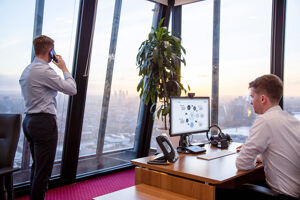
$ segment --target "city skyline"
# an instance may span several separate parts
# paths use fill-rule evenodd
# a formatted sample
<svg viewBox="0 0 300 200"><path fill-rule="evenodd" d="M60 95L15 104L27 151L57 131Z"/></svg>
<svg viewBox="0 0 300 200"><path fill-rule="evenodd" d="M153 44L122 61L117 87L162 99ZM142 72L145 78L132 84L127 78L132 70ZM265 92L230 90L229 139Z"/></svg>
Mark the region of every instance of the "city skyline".
<svg viewBox="0 0 300 200"><path fill-rule="evenodd" d="M120 148L132 148L134 143L134 137L138 112L139 98L132 98L127 95L125 91L120 91L113 94L109 109L104 147L104 151L108 151ZM240 134L247 136L247 132L255 119L256 115L248 101L246 96L240 96L226 101L221 101L219 107L219 125L222 129L230 131L229 134L239 135ZM80 154L82 156L96 153L97 140L101 110L101 97L97 96L92 96L86 104L86 113L83 124L82 133L82 138ZM22 113L24 109L24 103L22 98L20 95L12 96L4 96L0 94L0 113ZM59 140L58 151L56 156L56 160L61 158L62 152L65 123L66 107L65 95L58 95L58 110L61 110L58 114L59 130ZM286 110L300 120L300 106L295 103L300 101L300 98L293 97L288 99L286 103ZM18 152L22 151L22 142L23 134L21 134L19 145ZM154 125L153 130L162 123L161 120L156 119ZM18 154L17 158L17 162L21 162L20 158L21 154ZM155 136L155 131L152 135Z"/></svg>
<svg viewBox="0 0 300 200"><path fill-rule="evenodd" d="M135 131L137 123L139 103L139 97L131 97L124 91L120 91L112 93L109 107L103 148L104 152L110 152L133 148L135 139ZM220 98L219 111L219 125L225 134L230 134L234 142L245 142L252 124L256 117L251 106L248 101L246 96L241 96L229 99ZM96 155L99 128L102 100L102 96L91 96L87 99L81 137L79 157L84 158ZM63 149L68 97L60 93L57 98L58 108L58 113L57 117L59 133L58 138L58 144L55 158L55 162L58 164L61 162ZM0 92L0 113L23 113L24 109L24 102L21 94L11 95L2 95ZM291 113L299 120L300 120L300 97L294 97L285 99L285 110ZM23 145L24 136L22 132L21 133L15 158L15 167L22 167ZM154 122L151 143L151 148L157 149L157 144L155 138L157 135L157 128L161 127L162 121L156 118ZM192 142L201 142L206 141L206 136L203 134L192 134ZM17 179L25 181L30 179ZM56 171L52 173L57 173L57 169Z"/></svg>

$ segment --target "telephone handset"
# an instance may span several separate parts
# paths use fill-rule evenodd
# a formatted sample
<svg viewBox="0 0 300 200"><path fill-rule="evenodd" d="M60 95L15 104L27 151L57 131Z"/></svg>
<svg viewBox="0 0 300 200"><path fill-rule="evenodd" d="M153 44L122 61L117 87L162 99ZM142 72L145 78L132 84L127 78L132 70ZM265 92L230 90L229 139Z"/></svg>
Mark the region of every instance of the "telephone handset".
<svg viewBox="0 0 300 200"><path fill-rule="evenodd" d="M52 48L49 53L50 53L50 55L51 59L53 59L57 64L58 62L58 61L56 57L55 58L56 53L54 49L55 48Z"/></svg>
<svg viewBox="0 0 300 200"><path fill-rule="evenodd" d="M163 164L174 163L178 158L178 154L176 150L174 148L171 142L167 136L165 135L161 135L156 137L157 142L163 153L163 156L156 158L147 162L150 164Z"/></svg>

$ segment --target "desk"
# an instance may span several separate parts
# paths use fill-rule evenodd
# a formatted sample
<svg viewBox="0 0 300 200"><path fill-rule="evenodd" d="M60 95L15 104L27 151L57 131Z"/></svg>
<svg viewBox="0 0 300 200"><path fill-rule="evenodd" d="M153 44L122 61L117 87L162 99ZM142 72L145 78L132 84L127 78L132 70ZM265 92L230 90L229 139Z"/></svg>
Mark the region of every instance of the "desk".
<svg viewBox="0 0 300 200"><path fill-rule="evenodd" d="M188 197L172 192L160 189L161 188L154 187L147 185L143 184L139 184L125 189L120 190L104 195L94 198L92 199L95 200L120 200L118 199L127 200L165 200L169 199L174 200L195 200L197 199Z"/></svg>
<svg viewBox="0 0 300 200"><path fill-rule="evenodd" d="M263 169L262 165L256 167L255 169L247 171L238 171L235 165L235 161L238 153L226 156L211 160L206 160L198 159L196 154L179 154L179 158L175 163L168 165L155 165L147 164L147 161L153 159L154 156L151 156L137 159L130 161L136 166L135 171L135 184L146 184L154 186L194 198L201 199L206 199L215 200L216 187L229 188L236 188L243 183L248 181L257 179L259 177L263 177ZM210 146L208 143L205 147L208 153L223 150ZM236 147L240 145L239 143L231 143L227 149L231 151L235 151Z"/></svg>

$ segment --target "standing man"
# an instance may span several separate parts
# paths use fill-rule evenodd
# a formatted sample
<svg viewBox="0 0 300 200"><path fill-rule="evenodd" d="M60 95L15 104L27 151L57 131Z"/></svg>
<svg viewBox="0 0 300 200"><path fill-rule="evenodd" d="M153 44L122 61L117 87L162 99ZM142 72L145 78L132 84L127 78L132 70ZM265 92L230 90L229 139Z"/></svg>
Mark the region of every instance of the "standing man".
<svg viewBox="0 0 300 200"><path fill-rule="evenodd" d="M254 109L255 113L259 114L250 131L249 136L239 154L236 161L236 167L240 170L248 170L254 168L256 161L261 161L264 166L265 175L266 179L266 183L272 190L277 192L288 198L291 197L298 198L300 195L300 122L294 117L288 113L282 110L278 104L283 94L283 85L279 77L270 74L259 77L249 83L249 87L251 90L251 103Z"/></svg>
<svg viewBox="0 0 300 200"><path fill-rule="evenodd" d="M33 44L35 52L35 57L32 63L25 68L19 81L24 99L25 103L25 112L26 116L23 122L23 131L29 143L33 162L31 170L31 185L30 200L43 200L47 189L48 179L50 178L53 166L56 151L58 132L56 117L57 110L56 109L57 105L56 101L57 91L70 95L74 95L77 93L76 84L68 70L63 59L58 55L54 55L58 62L52 61L58 68L62 70L64 76L63 80L48 64L52 59L50 52L54 47L54 40L44 35L40 35L33 40Z"/></svg>

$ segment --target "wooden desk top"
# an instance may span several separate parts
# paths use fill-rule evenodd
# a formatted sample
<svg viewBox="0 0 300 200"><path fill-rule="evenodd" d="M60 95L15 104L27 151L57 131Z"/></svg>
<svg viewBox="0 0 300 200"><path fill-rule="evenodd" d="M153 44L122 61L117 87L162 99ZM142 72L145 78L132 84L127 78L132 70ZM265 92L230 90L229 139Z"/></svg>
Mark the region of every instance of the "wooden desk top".
<svg viewBox="0 0 300 200"><path fill-rule="evenodd" d="M196 157L201 154L179 154L179 158L176 162L169 165L156 165L148 164L147 161L153 159L154 156L145 157L143 158L135 159L131 161L134 165L174 175L195 180L212 184L220 184L238 177L252 172L263 167L262 164L254 169L246 171L238 171L236 167L235 163L238 153L235 154L229 155L219 158L211 160L207 160L199 159ZM219 151L223 150L210 146L208 143L205 147L207 151L205 152L207 153ZM236 151L236 147L240 146L241 144L232 142L226 150Z"/></svg>
<svg viewBox="0 0 300 200"><path fill-rule="evenodd" d="M92 199L95 200L114 200L118 199L127 200L164 200L168 199L177 200L196 200L196 199L169 191L155 187L148 185L143 184L139 184L131 187L114 192L101 196Z"/></svg>

